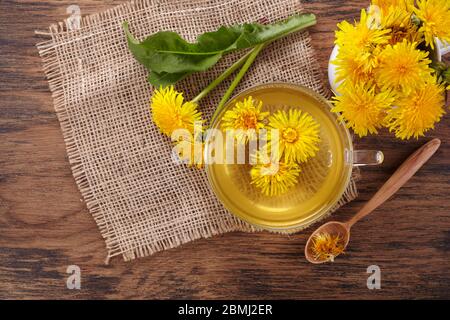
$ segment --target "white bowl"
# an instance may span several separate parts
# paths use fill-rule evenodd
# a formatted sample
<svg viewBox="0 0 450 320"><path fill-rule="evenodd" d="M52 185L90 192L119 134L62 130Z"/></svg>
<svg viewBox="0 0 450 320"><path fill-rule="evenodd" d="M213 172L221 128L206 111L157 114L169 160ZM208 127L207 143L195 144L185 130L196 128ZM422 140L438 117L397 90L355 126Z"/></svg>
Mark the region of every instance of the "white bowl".
<svg viewBox="0 0 450 320"><path fill-rule="evenodd" d="M335 82L336 76L336 65L330 62L334 60L335 60L339 51L339 46L335 45L331 53L328 66L328 77L330 86L333 92L337 95L339 95L339 93L337 89L339 84ZM436 46L436 53L437 59L438 61L442 61L442 57L450 52L450 44L442 42L440 39L436 38L435 40Z"/></svg>

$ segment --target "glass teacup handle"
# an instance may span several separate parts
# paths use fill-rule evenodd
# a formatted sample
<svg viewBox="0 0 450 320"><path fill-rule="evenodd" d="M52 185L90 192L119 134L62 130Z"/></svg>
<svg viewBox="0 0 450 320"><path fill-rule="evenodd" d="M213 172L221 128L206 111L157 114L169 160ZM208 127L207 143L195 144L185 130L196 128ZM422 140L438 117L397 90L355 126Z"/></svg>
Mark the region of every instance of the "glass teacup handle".
<svg viewBox="0 0 450 320"><path fill-rule="evenodd" d="M365 166L370 166L382 164L384 160L384 156L383 152L375 150L352 150L354 151L347 150L346 153L347 163L356 167Z"/></svg>

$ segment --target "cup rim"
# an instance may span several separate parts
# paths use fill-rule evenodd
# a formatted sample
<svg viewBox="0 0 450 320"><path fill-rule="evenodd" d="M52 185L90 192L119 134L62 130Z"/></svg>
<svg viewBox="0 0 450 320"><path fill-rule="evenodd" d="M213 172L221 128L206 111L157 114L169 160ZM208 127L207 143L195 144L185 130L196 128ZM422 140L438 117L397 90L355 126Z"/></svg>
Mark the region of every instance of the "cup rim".
<svg viewBox="0 0 450 320"><path fill-rule="evenodd" d="M346 175L343 180L344 182L333 199L324 207L320 211L313 213L310 217L306 218L307 222L298 223L294 223L291 225L276 227L257 223L250 221L240 214L235 212L228 207L221 198L217 191L213 182L209 168L211 164L206 163L205 168L209 185L217 198L226 209L235 216L255 227L261 228L266 230L278 232L282 231L293 232L297 230L302 230L319 221L326 216L333 207L337 204L344 194L350 184L353 168L353 164L344 162L344 166L349 168ZM288 87L302 91L309 95L316 100L331 109L332 106L328 99L315 91L301 84L278 81L276 82L271 82L258 84L245 89L239 92L229 99L224 108L220 112L211 124L209 128L216 128L223 114L227 111L228 107L232 101L242 96L244 96L249 92L266 87ZM329 111L336 119L335 125L343 131L345 140L347 140L348 150L350 153L354 150L352 137L349 130L342 121L339 121L337 116ZM208 154L208 143L205 146L205 154ZM208 133L206 140L207 141L211 133Z"/></svg>

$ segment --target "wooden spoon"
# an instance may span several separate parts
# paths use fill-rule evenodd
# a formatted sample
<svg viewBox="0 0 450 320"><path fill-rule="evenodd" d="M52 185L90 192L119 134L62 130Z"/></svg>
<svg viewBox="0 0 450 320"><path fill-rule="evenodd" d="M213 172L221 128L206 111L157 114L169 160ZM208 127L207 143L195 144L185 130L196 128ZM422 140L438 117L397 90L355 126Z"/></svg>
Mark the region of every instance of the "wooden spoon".
<svg viewBox="0 0 450 320"><path fill-rule="evenodd" d="M328 262L330 260L317 260L312 250L313 238L318 234L328 234L334 236L340 236L344 245L344 249L348 245L351 227L357 222L369 214L386 201L400 189L433 155L438 149L441 143L440 139L433 139L424 145L411 155L396 171L371 199L365 204L355 216L345 223L334 221L328 222L317 229L310 237L307 242L305 249L305 255L308 261L312 263L317 264Z"/></svg>

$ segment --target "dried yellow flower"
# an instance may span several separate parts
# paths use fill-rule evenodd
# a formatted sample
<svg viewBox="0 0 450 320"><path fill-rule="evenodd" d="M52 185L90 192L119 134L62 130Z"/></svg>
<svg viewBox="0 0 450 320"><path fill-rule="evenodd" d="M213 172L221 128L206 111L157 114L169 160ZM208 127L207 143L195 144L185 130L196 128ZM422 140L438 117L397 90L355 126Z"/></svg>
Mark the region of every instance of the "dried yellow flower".
<svg viewBox="0 0 450 320"><path fill-rule="evenodd" d="M321 261L329 261L333 262L336 257L344 252L345 245L344 238L340 235L333 235L326 233L317 233L312 239L312 251L316 260Z"/></svg>
<svg viewBox="0 0 450 320"><path fill-rule="evenodd" d="M262 193L267 196L278 196L286 193L297 184L300 171L300 167L295 163L278 162L270 157L261 152L256 153L257 163L250 171L251 179L251 183L261 190Z"/></svg>

